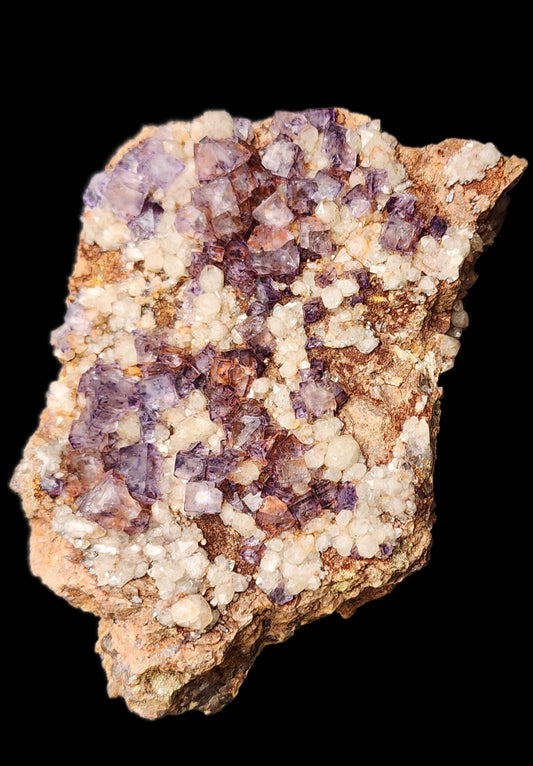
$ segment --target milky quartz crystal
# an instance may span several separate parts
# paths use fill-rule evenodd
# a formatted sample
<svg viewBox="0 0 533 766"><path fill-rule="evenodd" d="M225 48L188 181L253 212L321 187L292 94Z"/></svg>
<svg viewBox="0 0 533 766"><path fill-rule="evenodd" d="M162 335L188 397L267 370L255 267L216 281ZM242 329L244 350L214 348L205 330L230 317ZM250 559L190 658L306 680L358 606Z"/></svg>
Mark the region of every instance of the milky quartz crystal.
<svg viewBox="0 0 533 766"><path fill-rule="evenodd" d="M301 113L279 112L259 123L214 110L191 121L146 128L91 179L84 197L83 226L63 324L52 332L52 343L63 368L49 388L46 407L11 481L31 522L31 569L57 594L100 617L97 648L107 674L109 695L123 697L131 711L149 719L196 708L211 713L231 701L263 645L287 639L297 626L333 612L349 617L361 604L379 597L427 562L434 516L433 479L441 393L439 375L452 367L468 320L462 301L474 278L475 258L490 245L503 221L506 193L526 169L523 159L503 157L494 145L452 138L423 149L403 147L373 119L341 109L313 108Z"/></svg>

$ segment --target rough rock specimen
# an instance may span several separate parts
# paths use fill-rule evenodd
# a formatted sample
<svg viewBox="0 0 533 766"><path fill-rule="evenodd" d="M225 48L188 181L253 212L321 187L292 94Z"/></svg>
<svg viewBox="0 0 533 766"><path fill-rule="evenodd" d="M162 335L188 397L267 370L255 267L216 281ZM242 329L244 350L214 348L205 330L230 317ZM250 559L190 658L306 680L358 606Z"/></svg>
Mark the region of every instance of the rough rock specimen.
<svg viewBox="0 0 533 766"><path fill-rule="evenodd" d="M336 611L348 618L360 604L383 595L428 560L434 505L432 483L439 418L440 374L452 366L468 319L461 301L474 279L474 260L492 241L503 220L506 193L525 169L526 161L502 156L494 145L454 139L420 149L403 147L373 119L341 109L310 109L302 113L280 112L258 124L223 112L207 112L191 122L146 128L120 151L86 189L82 232L63 325L51 333L62 374L51 385L37 432L31 437L11 483L31 520L31 570L69 603L100 616L98 649L108 676L110 696L122 695L131 710L149 719L197 708L209 714L232 700L262 646L287 639L299 625Z"/></svg>

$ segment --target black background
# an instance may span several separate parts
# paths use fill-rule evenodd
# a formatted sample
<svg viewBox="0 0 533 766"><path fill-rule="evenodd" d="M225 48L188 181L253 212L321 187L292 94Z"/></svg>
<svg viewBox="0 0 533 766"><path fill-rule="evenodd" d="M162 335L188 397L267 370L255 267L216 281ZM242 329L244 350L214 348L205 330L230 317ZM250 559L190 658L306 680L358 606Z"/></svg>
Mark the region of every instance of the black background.
<svg viewBox="0 0 533 766"><path fill-rule="evenodd" d="M19 746L65 757L63 732L74 732L82 752L97 755L107 737L109 759L141 746L158 757L194 757L248 762L262 756L287 763L295 752L300 760L324 745L336 759L355 759L366 753L382 761L402 756L425 763L435 755L478 759L501 748L518 754L527 721L521 694L531 682L527 642L530 599L526 574L531 545L529 471L531 421L528 401L531 184L529 170L514 190L505 224L492 248L478 260L478 279L464 304L471 318L454 368L441 377L444 393L435 482L437 520L430 564L381 600L364 606L347 622L335 615L302 628L289 642L263 650L233 703L212 717L196 712L149 722L128 711L121 699L109 699L99 658L94 651L98 620L67 605L30 574L27 561L28 527L17 497L7 488L3 509L5 542L10 554L3 581L5 664L4 695L13 724L24 720L33 733ZM491 18L483 28L458 26L462 16L450 12L423 23L423 41L408 21L383 38L376 17L359 21L327 8L311 34L284 11L264 25L235 12L224 39L213 21L195 17L192 36L180 19L171 23L159 12L144 29L144 14L133 16L126 27L108 28L105 15L96 14L89 31L71 20L68 34L60 34L49 17L43 37L31 42L20 33L22 67L13 67L5 152L11 169L3 224L16 235L2 246L7 275L4 285L4 454L5 487L43 408L46 388L60 370L49 345L49 333L62 322L70 273L79 236L82 193L91 175L101 169L117 148L145 125L189 119L212 107L257 120L281 109L339 106L381 119L382 127L404 144L418 146L452 137L494 142L501 152L532 159L525 33L508 18ZM279 757L280 738L288 743Z"/></svg>

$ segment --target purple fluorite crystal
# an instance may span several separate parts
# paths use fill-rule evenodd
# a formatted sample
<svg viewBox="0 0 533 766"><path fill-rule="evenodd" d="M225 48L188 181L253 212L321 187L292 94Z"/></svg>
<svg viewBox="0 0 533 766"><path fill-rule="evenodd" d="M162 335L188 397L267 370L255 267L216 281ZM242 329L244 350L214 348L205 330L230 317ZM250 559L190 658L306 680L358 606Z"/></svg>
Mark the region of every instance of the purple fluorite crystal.
<svg viewBox="0 0 533 766"><path fill-rule="evenodd" d="M185 491L184 512L192 517L206 514L218 514L221 510L223 498L222 492L216 487L214 482L204 481L189 481L186 485Z"/></svg>
<svg viewBox="0 0 533 766"><path fill-rule="evenodd" d="M210 455L207 460L205 475L206 480L210 482L220 483L230 475L235 469L240 461L240 452L230 449L226 449L219 455Z"/></svg>
<svg viewBox="0 0 533 766"><path fill-rule="evenodd" d="M189 364L184 364L177 373L175 379L175 386L177 394L179 398L185 398L194 390L196 382L200 376L200 373Z"/></svg>
<svg viewBox="0 0 533 766"><path fill-rule="evenodd" d="M228 385L211 385L206 392L208 399L208 409L211 420L218 422L225 423L232 418L235 410L239 403L239 398L234 389Z"/></svg>
<svg viewBox="0 0 533 766"><path fill-rule="evenodd" d="M323 149L329 160L332 167L342 171L350 172L354 170L357 164L357 156L346 141L346 128L331 121L324 132Z"/></svg>
<svg viewBox="0 0 533 766"><path fill-rule="evenodd" d="M296 245L289 244L278 249L265 252L258 252L250 251L246 259L246 265L255 275L260 276L288 277L295 276L299 273L300 259L300 250Z"/></svg>
<svg viewBox="0 0 533 766"><path fill-rule="evenodd" d="M145 332L137 330L133 332L135 349L136 351L138 364L142 365L153 362L157 359L162 343L162 338L156 333Z"/></svg>
<svg viewBox="0 0 533 766"><path fill-rule="evenodd" d="M216 351L212 346L208 344L192 358L191 363L192 365L199 373L204 375L210 372L211 368L216 356Z"/></svg>
<svg viewBox="0 0 533 766"><path fill-rule="evenodd" d="M168 409L177 405L180 399L176 390L175 380L175 376L170 370L162 373L143 378L137 382L136 388L142 406L157 411Z"/></svg>
<svg viewBox="0 0 533 766"><path fill-rule="evenodd" d="M309 350L322 347L324 344L324 340L317 336L310 336L306 341L305 346L305 350Z"/></svg>
<svg viewBox="0 0 533 766"><path fill-rule="evenodd" d="M65 482L61 479L56 478L52 476L44 476L41 480L40 484L40 488L45 492L51 497L56 497L60 495L62 491Z"/></svg>
<svg viewBox="0 0 533 766"><path fill-rule="evenodd" d="M337 404L337 409L341 408L348 400L348 395L341 385L335 381L329 381L330 389L335 397Z"/></svg>
<svg viewBox="0 0 533 766"><path fill-rule="evenodd" d="M290 394L290 401L293 409L294 415L297 419L302 419L306 417L307 413L306 405L304 400L302 396L299 391L291 391Z"/></svg>
<svg viewBox="0 0 533 766"><path fill-rule="evenodd" d="M325 363L323 359L317 357L312 359L308 368L300 368L299 372L301 377L302 381L313 380L320 380L324 376L325 368Z"/></svg>
<svg viewBox="0 0 533 766"><path fill-rule="evenodd" d="M292 138L298 136L302 129L309 124L308 119L305 114L287 111L277 111L273 116L269 128L270 133L275 138L281 134Z"/></svg>
<svg viewBox="0 0 533 766"><path fill-rule="evenodd" d="M321 479L313 484L313 490L323 509L330 508L334 506L337 501L338 491L338 486L335 482L323 479Z"/></svg>
<svg viewBox="0 0 533 766"><path fill-rule="evenodd" d="M271 188L267 180L270 175L266 169L259 165L255 158L251 158L251 160L239 166L232 171L229 176L236 196L239 203L243 203L250 199L252 195L256 196L265 182L270 194L275 188Z"/></svg>
<svg viewBox="0 0 533 766"><path fill-rule="evenodd" d="M312 216L301 218L300 225L300 243L302 247L320 255L326 255L332 253L334 249L331 238L331 233L325 224L322 223Z"/></svg>
<svg viewBox="0 0 533 766"><path fill-rule="evenodd" d="M194 155L197 179L201 181L210 181L220 176L226 175L247 161L251 155L250 151L237 141L229 139L213 139L205 136L194 147Z"/></svg>
<svg viewBox="0 0 533 766"><path fill-rule="evenodd" d="M262 163L265 168L276 175L287 178L300 171L303 164L303 153L300 147L295 143L282 136L266 147L262 157Z"/></svg>
<svg viewBox="0 0 533 766"><path fill-rule="evenodd" d="M270 534L277 534L282 531L292 528L296 526L294 517L290 512L285 502L277 496L267 495L259 509L256 513L255 519L258 526Z"/></svg>
<svg viewBox="0 0 533 766"><path fill-rule="evenodd" d="M296 417L306 417L313 419L321 417L328 412L333 412L346 401L346 395L341 386L337 382L326 380L314 380L311 378L300 383L299 388L297 392L291 392L290 396L294 411Z"/></svg>
<svg viewBox="0 0 533 766"><path fill-rule="evenodd" d="M193 205L184 205L177 210L174 222L174 226L179 233L190 238L206 236L211 235L211 230L205 213Z"/></svg>
<svg viewBox="0 0 533 766"><path fill-rule="evenodd" d="M147 183L151 187L167 188L181 173L185 167L184 163L178 158L165 150L164 141L152 135L142 144L138 148L138 173Z"/></svg>
<svg viewBox="0 0 533 766"><path fill-rule="evenodd" d="M378 169L371 167L360 167L365 180L365 184L372 198L379 193L386 192L389 190L389 179L388 172L383 169Z"/></svg>
<svg viewBox="0 0 533 766"><path fill-rule="evenodd" d="M157 137L157 130L155 134L125 154L111 171L97 174L91 179L84 195L84 205L94 208L106 200L116 215L130 223L134 219L144 218L136 224L139 229L149 237L153 232L147 222L150 210L144 209L149 189L165 188L180 175L185 166L181 160L166 151L164 141ZM151 215L157 209L152 202Z"/></svg>
<svg viewBox="0 0 533 766"><path fill-rule="evenodd" d="M137 172L137 166L132 157L126 156L113 168L104 191L103 196L118 217L128 221L140 214L150 186ZM127 154L132 155L132 151Z"/></svg>
<svg viewBox="0 0 533 766"><path fill-rule="evenodd" d="M281 198L278 193L273 193L259 204L253 211L253 218L260 223L273 225L279 227L283 227L287 225L292 221L294 217L293 213Z"/></svg>
<svg viewBox="0 0 533 766"><path fill-rule="evenodd" d="M275 338L268 328L264 315L257 315L244 320L235 327L243 339L258 355L264 358L270 355L275 348L276 344Z"/></svg>
<svg viewBox="0 0 533 766"><path fill-rule="evenodd" d="M154 445L141 442L136 444L120 448L117 452L115 463L115 469L123 478L132 497L142 503L150 505L159 498L158 482L161 476L162 466L162 456Z"/></svg>
<svg viewBox="0 0 533 766"><path fill-rule="evenodd" d="M79 393L85 394L85 406L78 420L74 421L70 429L69 441L72 447L103 448L107 443L107 436L115 430L119 420L129 412L137 410L139 406L139 400L134 380L125 377L118 365L98 363L81 376L78 388Z"/></svg>
<svg viewBox="0 0 533 766"><path fill-rule="evenodd" d="M333 122L335 122L335 108L319 108L317 109L312 109L306 110L305 114L311 124L319 130L323 131Z"/></svg>
<svg viewBox="0 0 533 766"><path fill-rule="evenodd" d="M222 266L224 273L225 281L242 292L245 296L252 296L255 290L255 275L244 260L241 259L240 255L236 255L230 254L224 261ZM244 246L247 252L246 246Z"/></svg>
<svg viewBox="0 0 533 766"><path fill-rule="evenodd" d="M106 467L101 453L95 450L85 449L74 449L66 454L63 463L63 467L69 475L65 477L65 483L70 493L74 496L78 496L86 493L102 479Z"/></svg>
<svg viewBox="0 0 533 766"><path fill-rule="evenodd" d="M332 285L338 278L337 271L334 265L329 264L323 267L321 271L316 272L314 276L314 280L315 284L319 287L324 287Z"/></svg>
<svg viewBox="0 0 533 766"><path fill-rule="evenodd" d="M112 471L107 471L101 481L79 500L77 512L81 515L105 528L125 532L130 535L144 531L149 523L149 512L136 500L131 496L123 479Z"/></svg>
<svg viewBox="0 0 533 766"><path fill-rule="evenodd" d="M371 201L372 197L371 193L367 187L361 184L354 187L343 197L342 202L348 206L354 218L358 218L364 215L371 207Z"/></svg>
<svg viewBox="0 0 533 766"><path fill-rule="evenodd" d="M303 495L293 500L289 506L290 511L301 527L302 527L310 520L317 517L322 511L322 507L319 500L316 495L311 489Z"/></svg>
<svg viewBox="0 0 533 766"><path fill-rule="evenodd" d="M380 245L387 250L407 255L413 252L423 232L424 224L415 214L415 199L411 194L404 193L397 195L393 195L388 201L385 208L389 215L384 224L379 240Z"/></svg>
<svg viewBox="0 0 533 766"><path fill-rule="evenodd" d="M174 475L179 478L189 481L199 481L204 479L206 470L208 449L201 442L197 442L188 449L180 451L176 454L175 462Z"/></svg>
<svg viewBox="0 0 533 766"><path fill-rule="evenodd" d="M303 456L286 457L285 455L275 467L271 475L272 482L278 487L291 493L296 485L303 485L308 483L311 477L310 472Z"/></svg>
<svg viewBox="0 0 533 766"><path fill-rule="evenodd" d="M228 176L219 176L202 184L198 187L193 188L191 193L194 206L207 212L212 220L226 213L237 216L240 213L236 196Z"/></svg>
<svg viewBox="0 0 533 766"><path fill-rule="evenodd" d="M343 482L339 488L335 505L335 511L340 512L338 511L346 509L349 510L353 510L357 501L357 495L355 485L351 482Z"/></svg>
<svg viewBox="0 0 533 766"><path fill-rule="evenodd" d="M341 191L343 185L341 181L323 169L316 173L313 179L316 189L312 196L313 201L318 203L326 199L331 200L335 200Z"/></svg>
<svg viewBox="0 0 533 766"><path fill-rule="evenodd" d="M336 408L336 401L333 393L327 384L310 380L300 383L299 392L304 404L306 414L311 418L316 418L320 417L329 411L334 411Z"/></svg>
<svg viewBox="0 0 533 766"><path fill-rule="evenodd" d="M287 594L283 586L279 585L268 594L268 598L277 605L283 605L289 603L295 599L294 595Z"/></svg>
<svg viewBox="0 0 533 766"><path fill-rule="evenodd" d="M156 230L160 218L163 212L162 206L152 200L146 199L139 214L131 219L128 223L128 227L137 239L142 240L153 236Z"/></svg>
<svg viewBox="0 0 533 766"><path fill-rule="evenodd" d="M263 437L265 427L269 422L269 417L267 411L260 405L250 400L246 400L235 412L235 416L229 429L228 437L233 448L247 452L250 447L259 460L261 457L257 449Z"/></svg>
<svg viewBox="0 0 533 766"><path fill-rule="evenodd" d="M365 269L361 269L356 272L356 278L360 288L363 289L369 289L371 286L368 273Z"/></svg>
<svg viewBox="0 0 533 766"><path fill-rule="evenodd" d="M265 544L257 538L252 536L244 539L239 550L239 556L246 562L255 566L259 565L263 554L266 550Z"/></svg>
<svg viewBox="0 0 533 766"><path fill-rule="evenodd" d="M238 140L248 143L252 141L254 137L254 133L251 121L247 118L238 117L233 120L234 137Z"/></svg>
<svg viewBox="0 0 533 766"><path fill-rule="evenodd" d="M442 238L446 232L448 226L446 221L441 217L435 214L430 221L428 227L428 234L437 239Z"/></svg>
<svg viewBox="0 0 533 766"><path fill-rule="evenodd" d="M83 196L83 202L86 207L93 208L100 205L108 182L109 176L105 171L96 174L91 178Z"/></svg>
<svg viewBox="0 0 533 766"><path fill-rule="evenodd" d="M423 225L422 221L413 215L406 213L402 215L398 214L389 215L383 227L379 240L380 245L387 250L404 254L411 254L414 250L419 240L423 230Z"/></svg>
<svg viewBox="0 0 533 766"><path fill-rule="evenodd" d="M150 442L155 441L155 427L158 421L160 411L177 405L180 398L177 391L174 374L168 370L162 373L142 378L137 384L137 391L140 403L139 416L143 441Z"/></svg>
<svg viewBox="0 0 533 766"><path fill-rule="evenodd" d="M313 323L318 321L325 315L325 308L321 298L317 297L304 302L302 307L303 309L303 314L304 322L307 324Z"/></svg>
<svg viewBox="0 0 533 766"><path fill-rule="evenodd" d="M318 190L318 185L315 180L304 178L295 178L288 181L286 185L286 196L287 204L293 213L300 215L310 215L314 213L317 206L316 197Z"/></svg>
<svg viewBox="0 0 533 766"><path fill-rule="evenodd" d="M275 423L269 422L266 410L263 411L265 419L254 433L242 444L242 448L247 455L253 460L262 465L269 460L278 440L285 431ZM259 485L258 490L262 489Z"/></svg>
<svg viewBox="0 0 533 766"><path fill-rule="evenodd" d="M415 210L415 198L413 195L406 193L400 193L402 194L397 194L390 197L385 206L385 210L390 214L395 213L402 215L413 215Z"/></svg>
<svg viewBox="0 0 533 766"><path fill-rule="evenodd" d="M281 292L274 284L272 277L268 276L256 279L255 284L255 293L257 300L265 306L265 310L269 310L280 300L282 296Z"/></svg>
<svg viewBox="0 0 533 766"><path fill-rule="evenodd" d="M289 229L276 226L269 224L258 224L250 234L247 240L247 246L250 252L271 252L281 248L294 241L294 235Z"/></svg>

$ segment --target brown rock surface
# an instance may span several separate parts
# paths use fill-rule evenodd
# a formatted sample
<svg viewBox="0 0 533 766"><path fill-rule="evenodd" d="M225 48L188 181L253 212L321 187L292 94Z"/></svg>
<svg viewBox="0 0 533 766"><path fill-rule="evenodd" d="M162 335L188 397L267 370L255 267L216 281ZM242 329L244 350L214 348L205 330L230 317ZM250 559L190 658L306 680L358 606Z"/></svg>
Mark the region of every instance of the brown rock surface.
<svg viewBox="0 0 533 766"><path fill-rule="evenodd" d="M204 629L192 630L154 617L160 598L156 581L147 572L118 586L104 583L86 562L87 545L76 545L56 519L59 505L70 505L76 517L76 501L43 490L43 449L55 444L65 453L71 424L79 416L83 402L64 408L62 395L54 391L13 477L12 487L20 495L31 526L31 568L50 588L75 606L100 616L98 647L109 682L109 695L123 697L131 710L149 719L197 708L207 713L217 711L232 699L263 646L288 639L299 626L335 612L349 618L359 606L388 593L397 584L428 562L433 520L433 474L442 390L438 381L440 373L453 365L460 332L455 332L451 315L475 278L473 267L478 255L491 244L503 221L505 195L525 170L525 161L512 157L491 158L473 180L456 180L448 186L445 168L469 142L453 139L417 150L390 143L391 160L403 165L410 184L401 190L417 196L417 213L427 221L435 214L445 219L449 227L468 232L468 247L458 267L457 279L435 277L434 290L428 288L421 299L414 300L411 284L390 288L384 286L378 262L360 261L370 274L370 286L364 295L362 327L371 327L380 344L368 352L353 344L337 347L331 343L309 350L309 358L323 359L327 370L349 395L339 413L343 430L359 444L366 473L353 479L358 487L373 470L385 466L412 490L415 508L410 514L379 506L380 522L400 531L391 554L345 555L332 542L321 550L321 582L297 592L289 602L277 605L256 582L257 569L252 568L247 588L236 592L227 605L212 603L216 619ZM125 261L119 246L106 248L81 238L77 262L70 283L70 303L82 294L83 289L97 289L127 280L136 269L151 286L157 278L162 283L151 305L156 327L174 327L182 309L175 294L187 272L165 286L157 272L142 269L141 258L133 267ZM236 571L250 575L237 556L243 535L222 516L204 516L194 520L204 535L202 543L211 563L221 553L234 562ZM74 338L64 358L60 384L74 392L80 376L99 355L88 339ZM369 122L368 117L337 110L337 123L355 132ZM269 121L255 125L257 151L261 152L272 140ZM269 362L264 375L281 380L276 357ZM97 316L95 324L99 332L110 332L108 320ZM136 365L123 363L121 368L136 377ZM305 524L294 534L297 541L308 534ZM373 221L364 226L383 224L379 208ZM400 258L424 259L419 250ZM426 423L429 443L420 445ZM207 602L213 598L208 586L203 587ZM133 146L153 132L147 128ZM406 422L414 423L412 439ZM125 146L110 166L126 153ZM315 529L315 542L324 529ZM377 150L371 160L382 161ZM332 323L324 325L326 338ZM330 513L329 526L336 524Z"/></svg>

